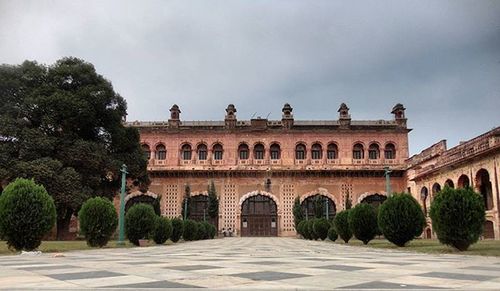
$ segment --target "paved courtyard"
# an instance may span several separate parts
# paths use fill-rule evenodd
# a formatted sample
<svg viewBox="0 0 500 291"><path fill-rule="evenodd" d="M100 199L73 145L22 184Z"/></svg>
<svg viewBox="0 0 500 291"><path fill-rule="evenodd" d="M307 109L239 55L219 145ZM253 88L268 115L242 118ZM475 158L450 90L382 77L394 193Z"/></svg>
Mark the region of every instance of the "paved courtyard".
<svg viewBox="0 0 500 291"><path fill-rule="evenodd" d="M337 245L328 242L310 241L288 238L226 238L214 240L191 242L159 247L81 251L67 252L64 257L55 258L53 254L43 254L39 256L0 256L0 289L101 289L105 290L122 289L193 288L258 289L423 289L458 288L471 290L486 289L500 290L500 258L451 255L431 255Z"/></svg>

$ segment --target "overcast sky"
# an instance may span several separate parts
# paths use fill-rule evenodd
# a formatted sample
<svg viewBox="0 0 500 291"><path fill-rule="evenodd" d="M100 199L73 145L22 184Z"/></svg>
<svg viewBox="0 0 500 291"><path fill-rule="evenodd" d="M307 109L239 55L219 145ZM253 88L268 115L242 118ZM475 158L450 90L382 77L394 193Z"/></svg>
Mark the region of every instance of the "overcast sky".
<svg viewBox="0 0 500 291"><path fill-rule="evenodd" d="M128 120L167 120L172 103L180 105L183 120L222 120L228 103L236 104L238 119L260 116L280 120L283 103L290 102L296 119L338 119L337 109L342 101L348 104L353 119L360 120L392 119L391 108L397 103L403 103L407 109L408 126L414 129L410 134L410 153L414 154L442 139L447 139L449 147L500 125L500 1L278 1L50 1L0 1L0 63L18 64L27 59L49 64L64 56L76 56L94 64L98 72L110 80L116 89L128 102Z"/></svg>

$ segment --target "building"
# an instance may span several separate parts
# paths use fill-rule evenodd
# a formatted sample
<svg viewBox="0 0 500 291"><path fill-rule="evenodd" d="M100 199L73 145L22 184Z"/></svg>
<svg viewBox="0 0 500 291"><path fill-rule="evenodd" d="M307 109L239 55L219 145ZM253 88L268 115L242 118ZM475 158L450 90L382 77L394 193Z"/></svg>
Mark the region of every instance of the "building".
<svg viewBox="0 0 500 291"><path fill-rule="evenodd" d="M306 215L315 215L315 198L325 202L322 210L331 217L337 212L344 209L347 196L355 204L362 202L379 203L385 199L386 193L384 167L389 166L391 170L391 184L394 191L402 192L407 189L408 129L404 106L398 103L392 110L393 118L389 120L360 121L352 120L347 105L342 103L338 111L338 119L321 121L305 120L295 120L292 113L293 109L288 103L283 106L281 120L268 120L260 117L249 120L238 120L235 106L231 104L227 107L224 121L181 121L181 111L176 104L170 110L170 120L163 122L130 122L126 124L139 129L143 149L149 158L148 168L152 181L149 193L134 192L127 197L127 204L155 199L159 199L161 214L171 217L180 216L186 185L190 188L191 195L190 212L196 218L206 217L207 186L212 180L220 197L219 216L215 219L219 229L230 229L243 236L284 236L295 235L292 210L295 198L299 197Z"/></svg>
<svg viewBox="0 0 500 291"><path fill-rule="evenodd" d="M486 212L486 220L482 237L500 239L499 215L500 211L499 184L500 148L500 126L490 131L450 149L447 149L446 141L442 140L407 160L407 167L408 191L422 203L423 209L427 212L434 195L446 185L450 187L471 187L483 196ZM430 238L435 236L429 219L428 226L424 233L424 237Z"/></svg>

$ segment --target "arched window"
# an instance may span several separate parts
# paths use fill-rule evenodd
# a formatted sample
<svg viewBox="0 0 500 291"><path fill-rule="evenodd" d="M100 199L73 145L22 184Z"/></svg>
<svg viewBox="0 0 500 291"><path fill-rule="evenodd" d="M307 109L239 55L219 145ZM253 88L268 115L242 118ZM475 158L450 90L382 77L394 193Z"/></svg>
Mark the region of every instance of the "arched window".
<svg viewBox="0 0 500 291"><path fill-rule="evenodd" d="M243 160L247 160L249 157L249 148L247 144L240 144L238 148L238 151L239 159Z"/></svg>
<svg viewBox="0 0 500 291"><path fill-rule="evenodd" d="M493 199L492 184L490 178L489 172L488 171L484 169L480 169L476 174L475 185L479 191L483 198L485 205L486 210L491 210L493 207Z"/></svg>
<svg viewBox="0 0 500 291"><path fill-rule="evenodd" d="M223 158L223 148L221 144L215 144L213 148L214 161L215 160L222 160Z"/></svg>
<svg viewBox="0 0 500 291"><path fill-rule="evenodd" d="M434 183L432 187L432 194L435 195L439 192L441 191L441 187L440 184L436 183Z"/></svg>
<svg viewBox="0 0 500 291"><path fill-rule="evenodd" d="M371 144L369 147L368 154L369 152L369 159L370 159L374 160L379 159L380 154L379 147L377 144Z"/></svg>
<svg viewBox="0 0 500 291"><path fill-rule="evenodd" d="M385 153L385 159L395 159L396 157L396 152L395 145L391 143L390 143L386 145L384 153Z"/></svg>
<svg viewBox="0 0 500 291"><path fill-rule="evenodd" d="M192 156L192 150L190 145L188 144L186 144L182 146L182 159L185 160L191 160Z"/></svg>
<svg viewBox="0 0 500 291"><path fill-rule="evenodd" d="M200 144L197 149L198 155L198 160L207 160L207 146L204 144Z"/></svg>
<svg viewBox="0 0 500 291"><path fill-rule="evenodd" d="M317 159L322 159L322 148L320 144L316 143L317 144L313 144L311 148L312 159L319 160Z"/></svg>
<svg viewBox="0 0 500 291"><path fill-rule="evenodd" d="M280 146L277 144L272 144L270 147L270 151L271 159L273 160L277 160L281 158L280 155L281 155Z"/></svg>
<svg viewBox="0 0 500 291"><path fill-rule="evenodd" d="M331 143L331 144L328 145L327 150L327 159L337 159L338 157L338 149L336 144Z"/></svg>
<svg viewBox="0 0 500 291"><path fill-rule="evenodd" d="M166 147L163 145L161 144L156 147L156 159L159 160L165 160L166 158Z"/></svg>
<svg viewBox="0 0 500 291"><path fill-rule="evenodd" d="M363 145L358 143L359 144L355 144L353 148L353 159L364 159L364 150Z"/></svg>
<svg viewBox="0 0 500 291"><path fill-rule="evenodd" d="M302 160L306 158L306 149L304 145L302 144L298 144L296 147L296 159L298 160Z"/></svg>
<svg viewBox="0 0 500 291"><path fill-rule="evenodd" d="M145 157L149 160L151 157L151 151L149 145L145 144L144 144L142 145L141 146L141 147Z"/></svg>
<svg viewBox="0 0 500 291"><path fill-rule="evenodd" d="M447 179L444 184L446 186L451 187L449 188L454 188L454 184L452 180L451 179Z"/></svg>
<svg viewBox="0 0 500 291"><path fill-rule="evenodd" d="M427 199L429 195L429 193L427 187L423 187L420 192L421 197L420 197L423 203L424 210L424 214L427 215Z"/></svg>
<svg viewBox="0 0 500 291"><path fill-rule="evenodd" d="M457 185L460 188L466 188L470 186L470 181L468 176L464 174L459 177Z"/></svg>
<svg viewBox="0 0 500 291"><path fill-rule="evenodd" d="M255 145L254 150L254 158L258 160L260 160L264 159L264 147L263 145L259 143L260 144Z"/></svg>

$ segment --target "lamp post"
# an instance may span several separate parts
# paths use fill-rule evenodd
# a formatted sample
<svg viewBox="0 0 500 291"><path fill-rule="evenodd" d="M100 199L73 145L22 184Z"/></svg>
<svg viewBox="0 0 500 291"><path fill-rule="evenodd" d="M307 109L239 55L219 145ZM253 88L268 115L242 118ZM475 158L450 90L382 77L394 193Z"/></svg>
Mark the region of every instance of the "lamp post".
<svg viewBox="0 0 500 291"><path fill-rule="evenodd" d="M390 177L390 173L392 172L387 165L386 167L384 167L385 172L384 174L386 178L386 192L388 197L389 197L393 194L391 192Z"/></svg>
<svg viewBox="0 0 500 291"><path fill-rule="evenodd" d="M125 205L125 201L126 179L126 175L128 174L127 169L127 167L124 163L119 171L122 173L121 185L120 198L120 203L119 224L119 239L117 243L119 245L124 245L124 225Z"/></svg>

